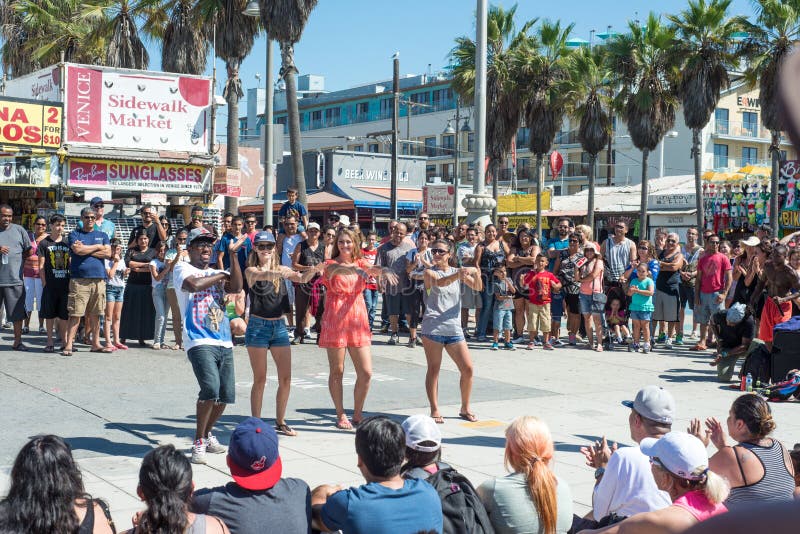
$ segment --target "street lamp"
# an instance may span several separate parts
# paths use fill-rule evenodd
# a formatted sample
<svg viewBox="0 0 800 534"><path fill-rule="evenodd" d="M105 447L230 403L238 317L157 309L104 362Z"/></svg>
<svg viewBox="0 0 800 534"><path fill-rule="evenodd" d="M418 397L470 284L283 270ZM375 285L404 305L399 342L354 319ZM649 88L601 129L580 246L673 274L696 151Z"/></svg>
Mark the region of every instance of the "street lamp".
<svg viewBox="0 0 800 534"><path fill-rule="evenodd" d="M454 188L453 211L453 226L458 226L458 201L459 177L460 133L468 133L472 131L469 125L469 117L464 117L464 124L459 128L460 122L462 118L460 114L460 99L456 96L456 116L452 119L448 119L447 124L443 132L446 135L455 135L454 152L454 165L453 180ZM455 121L455 128L454 128L451 121Z"/></svg>
<svg viewBox="0 0 800 534"><path fill-rule="evenodd" d="M665 135L664 139L662 139L660 149L659 172L659 178L663 177L664 173L664 146L667 138L674 138L678 137L678 132L673 130L669 130Z"/></svg>
<svg viewBox="0 0 800 534"><path fill-rule="evenodd" d="M274 87L272 61L272 49L269 34L265 30L266 50L266 70L264 124L264 151L263 206L263 221L262 226L273 225L273 190L274 178L272 166L273 109L273 93ZM258 0L249 0L243 12L245 16L260 17L260 6Z"/></svg>

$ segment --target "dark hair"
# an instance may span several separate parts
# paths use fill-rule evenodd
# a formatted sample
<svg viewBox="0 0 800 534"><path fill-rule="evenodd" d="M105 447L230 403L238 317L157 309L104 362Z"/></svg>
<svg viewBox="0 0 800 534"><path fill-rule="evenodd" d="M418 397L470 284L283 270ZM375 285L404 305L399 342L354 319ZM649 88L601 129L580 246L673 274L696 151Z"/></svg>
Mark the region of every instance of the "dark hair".
<svg viewBox="0 0 800 534"><path fill-rule="evenodd" d="M136 533L184 533L188 525L187 511L192 492L192 469L188 459L172 445L165 445L152 450L144 457L139 474L139 486L147 506L140 518Z"/></svg>
<svg viewBox="0 0 800 534"><path fill-rule="evenodd" d="M134 234L134 240L138 240L139 237L143 236L150 237L146 229L144 228L139 228Z"/></svg>
<svg viewBox="0 0 800 534"><path fill-rule="evenodd" d="M40 220L45 220L43 221L47 222L47 220L44 216L40 215L39 215L35 217L34 222L34 223Z"/></svg>
<svg viewBox="0 0 800 534"><path fill-rule="evenodd" d="M771 409L765 399L758 395L746 394L738 397L733 403L731 410L735 418L743 421L751 435L755 438L760 439L765 437L775 430L776 425L771 413Z"/></svg>
<svg viewBox="0 0 800 534"><path fill-rule="evenodd" d="M356 452L371 474L376 477L387 478L398 475L405 456L405 435L401 425L385 416L374 416L366 419L359 425L356 432L355 441Z"/></svg>
<svg viewBox="0 0 800 534"><path fill-rule="evenodd" d="M244 223L244 219L242 216L238 215L237 215L232 218L232 222L240 221Z"/></svg>
<svg viewBox="0 0 800 534"><path fill-rule="evenodd" d="M120 239L116 238L112 238L110 241L110 245L113 246L119 246L121 243Z"/></svg>
<svg viewBox="0 0 800 534"><path fill-rule="evenodd" d="M772 248L772 254L773 254L777 253L784 256L787 256L788 252L788 247L784 246L786 245L779 244Z"/></svg>
<svg viewBox="0 0 800 534"><path fill-rule="evenodd" d="M418 451L407 446L405 447L405 457L406 461L401 468L401 473L405 473L410 470L416 467L424 467L440 461L441 457L441 447L434 451L430 452ZM423 441L418 444L428 447L434 447L438 445L432 441Z"/></svg>
<svg viewBox="0 0 800 534"><path fill-rule="evenodd" d="M7 496L0 505L3 510L4 521L2 532L51 533L49 532L70 533L78 532L79 522L74 509L76 499L87 496L84 490L81 474L73 458L69 447L62 438L54 435L40 435L33 438L23 446L16 458L11 471L10 486Z"/></svg>
<svg viewBox="0 0 800 534"><path fill-rule="evenodd" d="M154 207L150 204L146 204L141 206L140 211L139 209L140 214L144 212L145 210L149 210L153 208Z"/></svg>
<svg viewBox="0 0 800 534"><path fill-rule="evenodd" d="M191 209L190 213L204 212L204 208L201 206L197 205L193 205ZM225 217L232 216L231 212L227 212L223 215L223 219Z"/></svg>
<svg viewBox="0 0 800 534"><path fill-rule="evenodd" d="M548 258L545 254L541 253L540 253L536 256L536 260L543 259L547 260Z"/></svg>
<svg viewBox="0 0 800 534"><path fill-rule="evenodd" d="M61 214L56 213L50 216L49 221L50 224L54 224L57 222L66 222L66 218Z"/></svg>
<svg viewBox="0 0 800 534"><path fill-rule="evenodd" d="M430 241L435 238L438 239L439 237L437 233L427 230L420 230L417 235L417 240L420 236L424 236Z"/></svg>
<svg viewBox="0 0 800 534"><path fill-rule="evenodd" d="M527 230L521 230L523 229L517 231L516 236L512 245L515 249L520 250L522 246L521 243L520 238L524 235L528 236L531 241L531 244L535 244L534 236Z"/></svg>
<svg viewBox="0 0 800 534"><path fill-rule="evenodd" d="M568 217L559 217L556 222L557 222L557 224L563 221L566 221L570 227L574 226L572 219Z"/></svg>
<svg viewBox="0 0 800 534"><path fill-rule="evenodd" d="M80 212L80 216L82 217L87 214L92 214L96 215L96 211L94 208L90 207L84 207Z"/></svg>

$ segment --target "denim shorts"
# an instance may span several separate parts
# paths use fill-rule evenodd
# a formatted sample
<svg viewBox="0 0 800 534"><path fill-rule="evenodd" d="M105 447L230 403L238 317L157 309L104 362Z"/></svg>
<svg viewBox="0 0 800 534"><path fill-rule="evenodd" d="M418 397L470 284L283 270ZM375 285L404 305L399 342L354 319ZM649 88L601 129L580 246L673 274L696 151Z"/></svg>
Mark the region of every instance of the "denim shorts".
<svg viewBox="0 0 800 534"><path fill-rule="evenodd" d="M560 321L564 313L564 296L560 291L552 293L552 299L550 305L551 321Z"/></svg>
<svg viewBox="0 0 800 534"><path fill-rule="evenodd" d="M106 302L123 302L124 286L113 286L106 284Z"/></svg>
<svg viewBox="0 0 800 534"><path fill-rule="evenodd" d="M603 314L604 304L596 303L593 302L593 295L587 295L582 293L579 295L580 313L583 314Z"/></svg>
<svg viewBox="0 0 800 534"><path fill-rule="evenodd" d="M283 318L269 320L251 315L248 321L247 328L245 334L245 345L248 347L263 348L280 347L289 347L290 343L287 329Z"/></svg>
<svg viewBox="0 0 800 534"><path fill-rule="evenodd" d="M214 345L198 345L188 350L187 354L200 388L197 401L214 401L221 404L233 404L235 400L235 379L233 349Z"/></svg>
<svg viewBox="0 0 800 534"><path fill-rule="evenodd" d="M493 312L493 327L495 331L501 332L512 329L512 310L495 309Z"/></svg>
<svg viewBox="0 0 800 534"><path fill-rule="evenodd" d="M652 311L635 311L631 310L629 313L632 320L647 321L651 321L652 317Z"/></svg>
<svg viewBox="0 0 800 534"><path fill-rule="evenodd" d="M429 334L422 334L423 336L431 341L447 346L447 345L459 343L465 341L464 335L445 336L441 335Z"/></svg>

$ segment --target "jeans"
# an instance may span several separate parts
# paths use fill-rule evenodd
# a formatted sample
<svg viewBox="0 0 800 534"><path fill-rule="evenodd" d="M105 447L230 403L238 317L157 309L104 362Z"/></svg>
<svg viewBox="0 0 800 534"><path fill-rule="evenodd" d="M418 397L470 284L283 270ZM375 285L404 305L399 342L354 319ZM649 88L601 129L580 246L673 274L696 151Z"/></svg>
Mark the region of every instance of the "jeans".
<svg viewBox="0 0 800 534"><path fill-rule="evenodd" d="M494 301L495 301L492 284L492 276L488 277L488 282L486 276L483 276L484 285L480 294L481 298L482 306L479 317L476 333L477 338L486 336L487 329L489 321L492 317L494 308Z"/></svg>
<svg viewBox="0 0 800 534"><path fill-rule="evenodd" d="M373 324L376 310L378 303L378 289L364 289L363 294L367 310L370 328L373 328Z"/></svg>
<svg viewBox="0 0 800 534"><path fill-rule="evenodd" d="M169 310L166 292L166 284L162 283L157 286L153 287L152 292L155 314L154 344L163 344L165 340L166 329L167 325L167 315Z"/></svg>
<svg viewBox="0 0 800 534"><path fill-rule="evenodd" d="M233 349L214 345L198 345L188 350L187 354L200 388L197 401L212 401L223 404L235 404L235 379Z"/></svg>

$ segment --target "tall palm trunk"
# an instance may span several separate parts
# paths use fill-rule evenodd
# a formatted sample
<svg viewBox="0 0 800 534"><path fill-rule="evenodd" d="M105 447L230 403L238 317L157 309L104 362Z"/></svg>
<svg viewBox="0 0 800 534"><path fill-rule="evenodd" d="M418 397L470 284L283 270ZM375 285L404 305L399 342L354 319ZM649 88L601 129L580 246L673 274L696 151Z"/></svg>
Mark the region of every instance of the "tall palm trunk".
<svg viewBox="0 0 800 534"><path fill-rule="evenodd" d="M498 160L492 160L490 163L490 171L492 179L492 196L495 201L495 204L492 210L492 221L496 223L498 218L498 198L499 194L498 189L498 184L501 167L501 162Z"/></svg>
<svg viewBox="0 0 800 534"><path fill-rule="evenodd" d="M778 237L780 212L779 209L779 184L780 162L780 131L771 130L771 137L772 139L770 149L772 163L771 182L770 215L770 221L774 235Z"/></svg>
<svg viewBox="0 0 800 534"><path fill-rule="evenodd" d="M642 150L642 171L641 184L639 233L638 240L647 239L647 212L648 190L648 169L649 149L646 148Z"/></svg>
<svg viewBox="0 0 800 534"><path fill-rule="evenodd" d="M227 80L224 93L227 105L228 116L227 119L227 141L226 166L230 169L239 169L238 153L239 145L239 135L238 104L240 99L243 95L239 73L240 61L230 61L226 62ZM230 196L226 195L224 200L225 212L236 214L238 213L238 197Z"/></svg>
<svg viewBox="0 0 800 534"><path fill-rule="evenodd" d="M542 180L543 158L543 154L536 154L535 178L536 182L536 193L537 197L536 212L536 235L540 242L540 246L544 245L546 240L541 228L541 198Z"/></svg>
<svg viewBox="0 0 800 534"><path fill-rule="evenodd" d="M587 171L588 187L588 210L587 223L589 227L591 227L594 233L594 222L595 200L595 165L597 158L597 154L589 153L589 166Z"/></svg>
<svg viewBox="0 0 800 534"><path fill-rule="evenodd" d="M280 43L282 64L281 73L286 85L286 94L290 147L295 185L297 189L299 202L307 206L307 194L302 155L300 120L297 95L296 75L297 71L294 61L293 45L289 43Z"/></svg>
<svg viewBox="0 0 800 534"><path fill-rule="evenodd" d="M704 213L702 191L701 164L701 128L694 128L692 131L692 142L691 157L693 158L694 168L696 204L696 219L698 232L702 235Z"/></svg>

